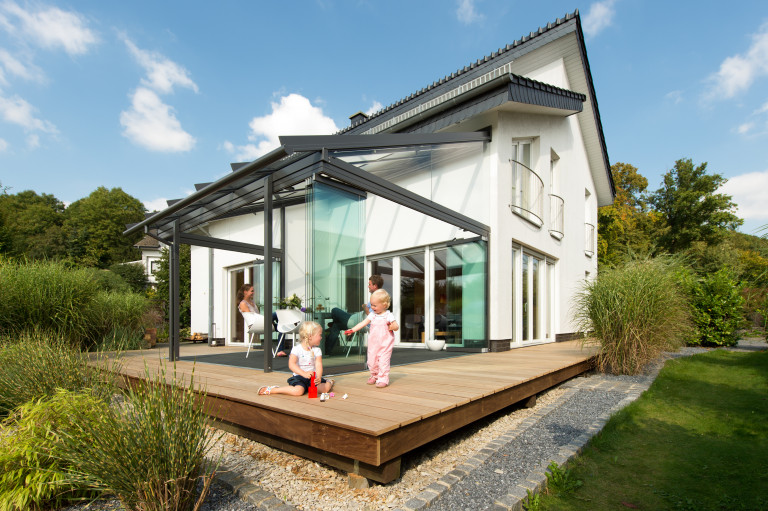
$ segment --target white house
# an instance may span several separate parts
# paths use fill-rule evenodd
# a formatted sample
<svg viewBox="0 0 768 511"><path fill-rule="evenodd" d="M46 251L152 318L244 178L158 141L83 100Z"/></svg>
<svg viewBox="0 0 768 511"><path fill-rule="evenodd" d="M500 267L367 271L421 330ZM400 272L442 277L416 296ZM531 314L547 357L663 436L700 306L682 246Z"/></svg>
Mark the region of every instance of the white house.
<svg viewBox="0 0 768 511"><path fill-rule="evenodd" d="M143 265L147 281L152 288L157 286L156 272L157 273L162 255L162 249L165 247L158 240L146 234L141 240L133 245L141 251L141 260L135 262Z"/></svg>
<svg viewBox="0 0 768 511"><path fill-rule="evenodd" d="M398 347L420 347L426 338L443 338L452 349L493 351L572 338L576 334L569 307L583 280L597 274L596 235L597 207L612 203L615 193L578 10L464 67L368 117L359 113L351 117L351 126L334 136L281 137L281 147L254 162L232 165L233 172L216 182L199 185L196 193L126 231L157 228L160 239L192 244L192 331L210 331L232 345L243 341L243 323L235 308L235 291L244 281L255 284L257 300L269 311L278 297L295 293L303 298L312 318L325 323L333 306L356 312L367 297L365 285L370 274L381 274L393 299L392 309L401 326L396 337ZM265 281L272 281L272 297L265 300ZM326 354L346 358L346 349ZM268 272L263 263L269 257L274 263Z"/></svg>

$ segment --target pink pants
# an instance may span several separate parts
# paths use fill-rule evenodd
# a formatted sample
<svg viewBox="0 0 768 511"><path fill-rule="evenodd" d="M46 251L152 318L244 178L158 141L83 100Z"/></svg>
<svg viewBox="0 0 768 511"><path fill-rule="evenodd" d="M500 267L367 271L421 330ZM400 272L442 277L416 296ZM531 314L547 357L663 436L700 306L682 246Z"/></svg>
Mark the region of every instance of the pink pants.
<svg viewBox="0 0 768 511"><path fill-rule="evenodd" d="M385 321L375 321L371 323L368 337L367 360L367 364L372 376L376 378L377 382L389 383L390 362L395 340L394 332L389 331L389 327Z"/></svg>

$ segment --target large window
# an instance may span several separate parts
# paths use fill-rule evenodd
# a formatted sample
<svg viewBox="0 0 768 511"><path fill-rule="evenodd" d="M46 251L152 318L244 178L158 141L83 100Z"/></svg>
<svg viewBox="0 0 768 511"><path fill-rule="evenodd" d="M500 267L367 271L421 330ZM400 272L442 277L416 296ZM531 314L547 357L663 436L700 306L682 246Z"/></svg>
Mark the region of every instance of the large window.
<svg viewBox="0 0 768 511"><path fill-rule="evenodd" d="M531 141L517 141L512 143L512 157L510 161L512 176L512 202L510 206L512 211L539 227L543 226L543 191L544 187L542 179L531 168Z"/></svg>
<svg viewBox="0 0 768 511"><path fill-rule="evenodd" d="M525 250L518 246L513 246L512 252L513 264L512 284L513 296L513 308L511 316L513 335L513 343L547 342L554 340L555 300L555 261L542 255Z"/></svg>

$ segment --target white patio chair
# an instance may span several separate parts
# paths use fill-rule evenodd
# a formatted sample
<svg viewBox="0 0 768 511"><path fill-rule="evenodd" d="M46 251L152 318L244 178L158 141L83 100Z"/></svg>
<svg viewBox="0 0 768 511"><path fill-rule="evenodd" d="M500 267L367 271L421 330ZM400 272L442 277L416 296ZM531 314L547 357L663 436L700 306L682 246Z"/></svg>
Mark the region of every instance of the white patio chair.
<svg viewBox="0 0 768 511"><path fill-rule="evenodd" d="M253 343L254 336L264 334L264 316L254 312L244 312L239 310L239 307L238 310L243 317L245 324L248 328L248 348L246 354L247 359Z"/></svg>
<svg viewBox="0 0 768 511"><path fill-rule="evenodd" d="M345 358L348 357L353 347L359 347L359 353L362 354L362 347L367 345L367 339L368 331L367 327L355 332L349 336L345 335L344 331L339 332L339 344L342 348L347 347Z"/></svg>
<svg viewBox="0 0 768 511"><path fill-rule="evenodd" d="M295 344L296 335L304 318L303 313L297 309L279 309L274 312L276 312L278 322L277 329L279 333L277 346L273 349L273 358L279 350L287 334L292 334L293 343Z"/></svg>

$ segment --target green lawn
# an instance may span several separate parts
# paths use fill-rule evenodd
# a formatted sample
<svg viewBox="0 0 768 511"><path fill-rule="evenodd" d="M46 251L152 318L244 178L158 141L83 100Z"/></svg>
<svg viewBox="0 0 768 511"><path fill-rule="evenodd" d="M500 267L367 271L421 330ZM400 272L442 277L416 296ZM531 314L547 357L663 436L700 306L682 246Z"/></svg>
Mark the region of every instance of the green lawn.
<svg viewBox="0 0 768 511"><path fill-rule="evenodd" d="M578 458L569 464L570 477L584 482L582 486L564 496L547 495L541 496L539 510L604 510L631 509L654 510L768 510L768 352L737 352L718 350L668 362L651 387L641 398L615 415Z"/></svg>

